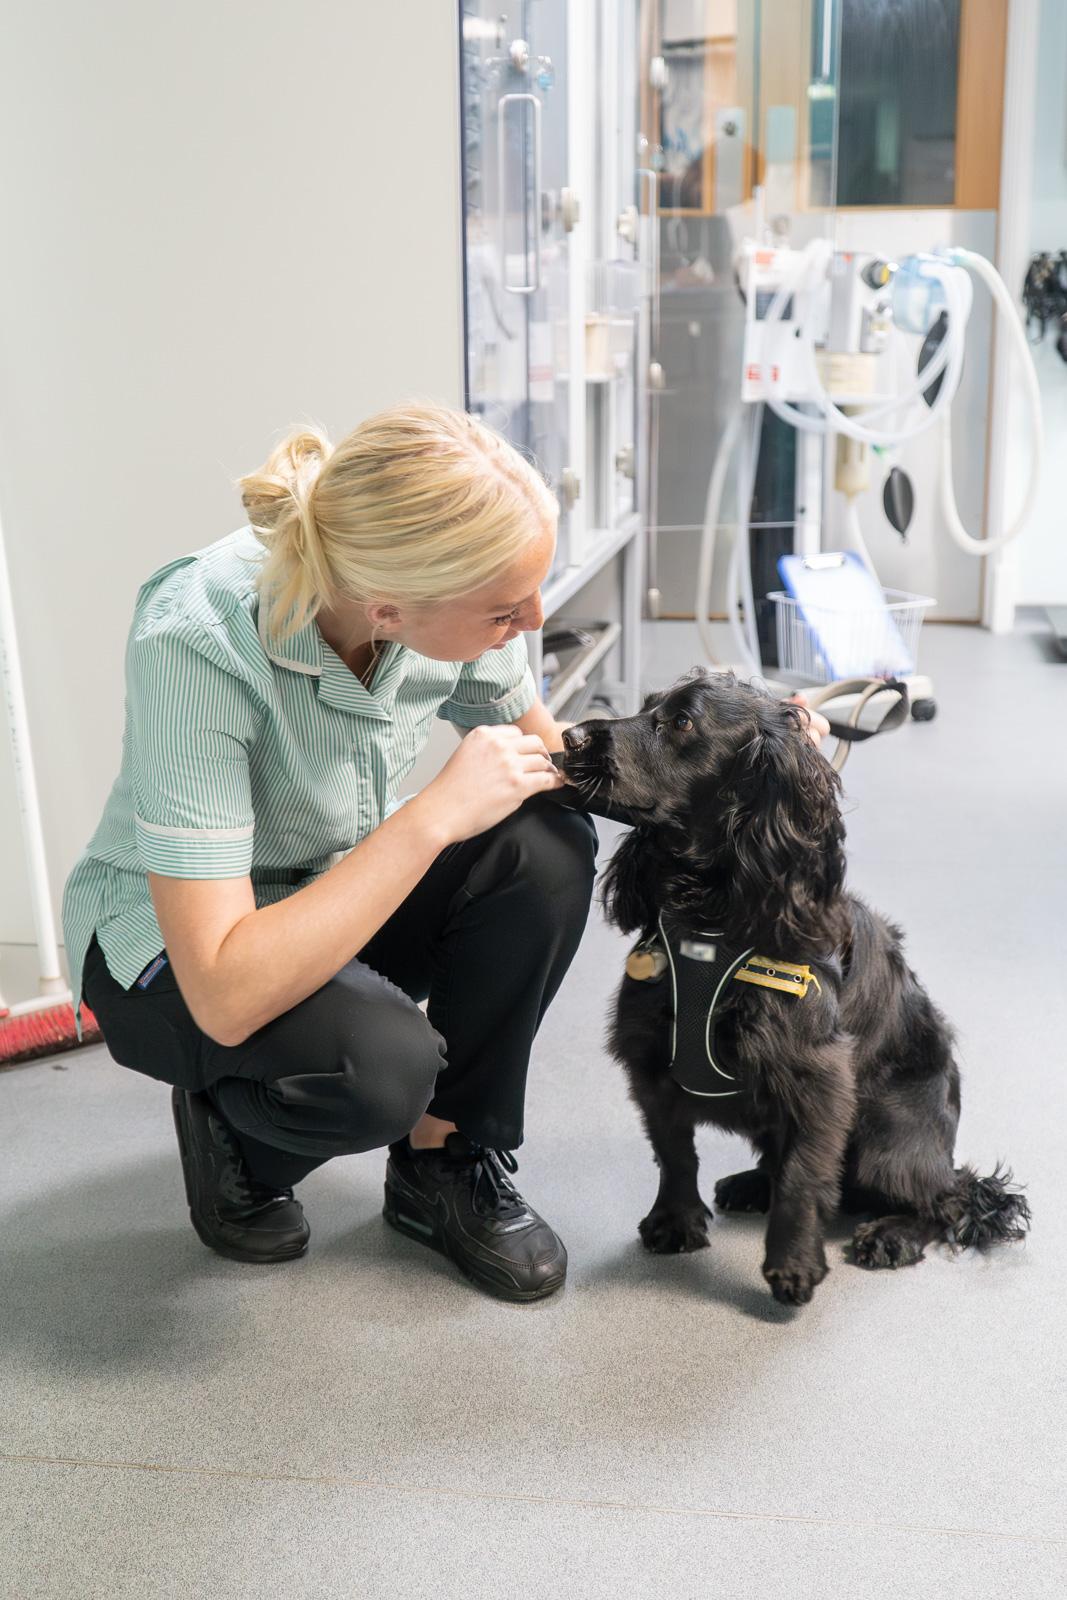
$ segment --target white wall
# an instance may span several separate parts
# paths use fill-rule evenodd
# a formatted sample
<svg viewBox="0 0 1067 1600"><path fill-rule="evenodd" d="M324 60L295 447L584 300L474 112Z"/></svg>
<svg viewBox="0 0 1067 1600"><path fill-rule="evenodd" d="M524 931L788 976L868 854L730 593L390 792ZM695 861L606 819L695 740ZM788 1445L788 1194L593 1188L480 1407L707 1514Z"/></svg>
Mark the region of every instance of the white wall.
<svg viewBox="0 0 1067 1600"><path fill-rule="evenodd" d="M136 588L157 564L222 536L244 520L232 479L260 462L278 433L311 416L339 435L372 411L414 392L462 403L457 24L451 0L300 0L185 0L173 7L136 0L96 0L91 7L41 0L3 6L4 51L0 60L0 193L5 241L0 267L0 496L17 610L55 906L67 871L91 834L118 767L123 713L122 654ZM32 939L32 929L5 729L0 729L0 942Z"/></svg>
<svg viewBox="0 0 1067 1600"><path fill-rule="evenodd" d="M1047 452L1038 499L1031 522L1019 539L1018 601L1023 604L1067 604L1067 364L1057 355L1050 330L1045 343L1034 352L1042 398ZM1037 71L1030 242L1031 251L1067 249L1067 4L1062 0L1042 0ZM1027 466L1026 440L1016 435L1011 454L1009 516L1017 503L1025 482Z"/></svg>

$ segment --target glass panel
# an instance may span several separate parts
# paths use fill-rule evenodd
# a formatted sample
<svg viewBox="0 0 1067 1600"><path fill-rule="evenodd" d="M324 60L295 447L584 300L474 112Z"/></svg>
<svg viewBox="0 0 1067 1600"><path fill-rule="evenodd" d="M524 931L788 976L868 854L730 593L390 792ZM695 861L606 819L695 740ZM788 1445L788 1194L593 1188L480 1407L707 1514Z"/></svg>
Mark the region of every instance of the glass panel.
<svg viewBox="0 0 1067 1600"><path fill-rule="evenodd" d="M571 340L569 222L566 209L569 178L567 95L567 0L526 0L523 10L531 55L528 86L541 102L540 194L531 197L528 214L541 235L540 290L529 297L530 391L530 444L533 456L557 492L561 503L556 568L576 558L571 546L571 520L563 475L571 466L570 427L570 344Z"/></svg>
<svg viewBox="0 0 1067 1600"><path fill-rule="evenodd" d="M706 214L742 200L746 114L738 99L738 0L662 0L654 26L657 59L650 62L650 86L656 93L654 123L659 165L660 209Z"/></svg>
<svg viewBox="0 0 1067 1600"><path fill-rule="evenodd" d="M960 0L899 0L894 4L872 4L870 0L841 0L838 204L844 206L877 205L953 205L955 197L955 155L960 23Z"/></svg>
<svg viewBox="0 0 1067 1600"><path fill-rule="evenodd" d="M635 35L636 13L631 7L603 4L594 7L593 60L605 66L597 74L586 122L592 137L593 194L585 212L587 259L584 310L585 440L587 526L591 532L617 527L636 512L638 359L648 295L638 203L637 158L638 145L637 114L638 55Z"/></svg>
<svg viewBox="0 0 1067 1600"><path fill-rule="evenodd" d="M726 579L736 526L742 515L753 525L743 586L756 589L752 628L760 634L767 664L773 663L772 628L758 597L777 585L776 555L808 539L808 520L818 523L819 509L806 491L813 470L807 440L766 412L757 434L753 407L741 404L747 320L742 239L801 247L816 234L833 232L840 0L640 0L638 34L641 49L640 132L646 142L642 162L658 176L659 291L649 354L662 386L649 396L652 482L644 510L650 523L649 568L663 615L694 615L699 599L695 590L714 467L723 446L724 471L711 512L713 558L709 610L722 616L727 604Z"/></svg>
<svg viewBox="0 0 1067 1600"><path fill-rule="evenodd" d="M635 419L636 413L635 372L639 333L641 283L639 265L633 260L619 259L591 264L588 289L589 312L586 317L586 378L589 410L595 431L604 430L610 442L611 459L606 462L603 475L606 496L597 516L598 527L614 526L635 508Z"/></svg>
<svg viewBox="0 0 1067 1600"><path fill-rule="evenodd" d="M812 50L808 98L809 102L808 125L810 168L809 200L812 206L829 207L834 204L837 180L836 170L838 103L836 90L840 50L840 0L816 0L812 12Z"/></svg>
<svg viewBox="0 0 1067 1600"><path fill-rule="evenodd" d="M465 0L463 11L462 81L464 170L463 175L466 272L467 375L468 407L517 443L525 444L529 381L526 354L525 301L504 292L502 251L509 223L514 229L514 219L507 216L504 174L498 167L500 98L508 89L511 70L506 52L507 32L491 5ZM519 186L512 181L511 197Z"/></svg>
<svg viewBox="0 0 1067 1600"><path fill-rule="evenodd" d="M540 468L560 497L569 463L569 270L567 236L566 0L523 0L503 11L491 0L464 0L462 14L463 181L466 271L467 407L503 434ZM561 497L560 534L553 571L568 563L569 516Z"/></svg>

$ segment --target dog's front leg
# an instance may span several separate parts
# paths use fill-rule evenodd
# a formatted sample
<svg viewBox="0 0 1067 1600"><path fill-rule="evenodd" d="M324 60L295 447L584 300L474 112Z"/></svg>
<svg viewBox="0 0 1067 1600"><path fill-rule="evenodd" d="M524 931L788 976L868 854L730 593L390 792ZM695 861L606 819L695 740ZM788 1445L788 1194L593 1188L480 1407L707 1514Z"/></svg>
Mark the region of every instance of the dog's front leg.
<svg viewBox="0 0 1067 1600"><path fill-rule="evenodd" d="M638 1225L644 1247L655 1253L678 1253L703 1248L709 1244L707 1225L713 1213L700 1196L697 1183L698 1157L696 1153L692 1115L683 1102L684 1092L672 1084L661 1082L652 1087L633 1090L660 1173L658 1196L650 1212Z"/></svg>
<svg viewBox="0 0 1067 1600"><path fill-rule="evenodd" d="M854 1111L854 1094L850 1072L840 1050L828 1049L815 1068L809 1061L793 1081L789 1121L772 1190L763 1274L778 1302L795 1305L807 1303L829 1270L823 1243L824 1226L837 1210L845 1151Z"/></svg>

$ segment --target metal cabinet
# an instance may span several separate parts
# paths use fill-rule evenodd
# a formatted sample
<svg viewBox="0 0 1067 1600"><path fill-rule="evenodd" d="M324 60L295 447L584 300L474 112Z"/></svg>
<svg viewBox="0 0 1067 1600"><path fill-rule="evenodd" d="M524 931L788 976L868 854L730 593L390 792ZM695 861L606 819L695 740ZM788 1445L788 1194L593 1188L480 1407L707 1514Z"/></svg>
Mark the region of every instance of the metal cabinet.
<svg viewBox="0 0 1067 1600"><path fill-rule="evenodd" d="M518 0L504 9L492 0L460 0L460 27L467 404L539 466L557 495L561 512L556 559L544 588L545 612L582 615L583 589L614 565L618 583L589 665L605 698L620 712L635 708L640 694L641 491L650 480L642 429L643 365L647 367L650 229L643 226L638 206L634 10L603 0ZM534 675L541 679L541 640L528 635ZM557 714L566 716L568 706L552 702Z"/></svg>

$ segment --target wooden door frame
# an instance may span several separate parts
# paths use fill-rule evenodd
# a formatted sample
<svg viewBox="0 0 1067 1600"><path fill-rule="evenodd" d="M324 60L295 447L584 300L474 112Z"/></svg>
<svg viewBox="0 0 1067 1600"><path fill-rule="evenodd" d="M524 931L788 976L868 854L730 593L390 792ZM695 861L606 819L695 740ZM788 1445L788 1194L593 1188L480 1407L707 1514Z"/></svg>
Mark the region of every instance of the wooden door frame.
<svg viewBox="0 0 1067 1600"><path fill-rule="evenodd" d="M931 209L997 210L999 205L1004 104L1004 69L1010 0L961 0L953 200ZM770 104L791 104L797 115L796 210L808 210L808 54L812 23L812 0L763 0L759 44L760 113ZM764 132L756 123L751 70L748 58L756 46L747 26L750 19L747 8L739 13L736 38L738 93L744 99L747 120L743 166L745 199L751 195L752 184L762 184L765 172ZM647 8L650 26L646 35L641 77L642 126L658 132L661 114L661 93L649 85L647 65L652 55L661 53L657 4ZM710 109L703 129L702 188L705 204L699 208L660 207L660 215L711 215L715 182L715 148L710 132ZM705 83L712 82L712 51L728 41L708 33L705 39ZM868 209L860 206L837 206L838 210ZM911 204L902 209L924 209Z"/></svg>

